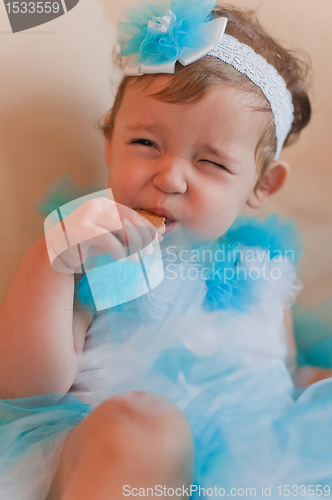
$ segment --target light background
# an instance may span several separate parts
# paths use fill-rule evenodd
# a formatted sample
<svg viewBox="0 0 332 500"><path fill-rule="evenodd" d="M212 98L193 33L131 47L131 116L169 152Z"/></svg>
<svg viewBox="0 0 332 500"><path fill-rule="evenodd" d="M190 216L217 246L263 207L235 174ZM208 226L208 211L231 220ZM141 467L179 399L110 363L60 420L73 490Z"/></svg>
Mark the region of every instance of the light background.
<svg viewBox="0 0 332 500"><path fill-rule="evenodd" d="M0 4L0 235L0 304L28 248L43 235L43 218L34 208L48 187L63 175L69 172L80 188L92 183L105 188L107 175L103 154L103 139L96 127L98 119L111 107L115 88L120 75L112 68L112 49L115 42L115 27L127 0L80 0L79 4L67 14L47 24L16 34L11 33L4 5ZM332 144L330 129L332 118L332 99L331 94L332 66L331 62L332 42L331 30L332 4L331 0L233 0L232 5L258 8L258 15L264 26L286 46L303 48L312 58L313 80L311 95L313 108L312 122L302 134L299 142L281 154L291 164L291 175L287 184L267 207L258 211L247 209L243 213L265 216L270 211L293 218L304 235L305 253L300 262L300 272L304 288L298 298L299 303L308 310L332 297Z"/></svg>

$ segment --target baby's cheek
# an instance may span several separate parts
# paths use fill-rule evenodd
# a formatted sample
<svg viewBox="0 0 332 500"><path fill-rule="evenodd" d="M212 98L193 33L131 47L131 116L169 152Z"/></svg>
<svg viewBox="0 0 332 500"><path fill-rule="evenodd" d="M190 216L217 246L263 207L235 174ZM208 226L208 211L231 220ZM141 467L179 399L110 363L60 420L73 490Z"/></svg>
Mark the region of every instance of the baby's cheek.
<svg viewBox="0 0 332 500"><path fill-rule="evenodd" d="M217 200L213 200L213 204L210 200L200 207L196 207L196 215L193 219L193 225L192 229L210 238L215 238L220 236L226 232L233 223L239 212L238 207L233 203L224 199L219 199Z"/></svg>
<svg viewBox="0 0 332 500"><path fill-rule="evenodd" d="M196 211L194 217L189 221L188 228L198 234L203 236L208 239L218 237L221 233L222 229L225 224L224 218L220 217L220 215L217 217L215 213L211 212L204 212Z"/></svg>
<svg viewBox="0 0 332 500"><path fill-rule="evenodd" d="M110 172L108 180L108 186L112 191L115 201L120 203L127 204L123 202L128 196L130 192L130 187L131 183L127 178L128 176L124 173L121 174L119 171L114 169Z"/></svg>

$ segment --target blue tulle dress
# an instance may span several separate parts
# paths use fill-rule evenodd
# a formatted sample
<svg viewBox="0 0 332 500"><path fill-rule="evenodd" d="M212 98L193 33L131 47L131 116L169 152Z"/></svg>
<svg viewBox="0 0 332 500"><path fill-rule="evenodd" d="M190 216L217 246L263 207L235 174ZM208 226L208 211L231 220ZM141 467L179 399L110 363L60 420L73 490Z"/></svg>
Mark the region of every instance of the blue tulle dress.
<svg viewBox="0 0 332 500"><path fill-rule="evenodd" d="M184 411L191 425L195 447L195 484L192 489L192 498L210 498L251 496L277 498L284 496L316 497L329 495L332 477L332 379L316 383L298 395L294 391L286 345L286 335L283 321L284 309L292 305L302 285L296 274L296 265L301 249L292 223L271 215L263 222L256 218L239 216L225 235L216 242L189 245L181 235L175 231L164 238L161 248L165 277L157 287L129 302L105 309L96 310L91 291L102 300L110 293L103 280L103 264L96 265L90 279L82 278L76 286L76 299L80 305L94 310L94 320L87 333L85 346L74 383L68 394L53 394L31 398L0 401L0 500L44 500L53 477L63 442L68 433L105 399L127 390L147 390L168 398ZM135 273L133 265L127 265L126 274Z"/></svg>

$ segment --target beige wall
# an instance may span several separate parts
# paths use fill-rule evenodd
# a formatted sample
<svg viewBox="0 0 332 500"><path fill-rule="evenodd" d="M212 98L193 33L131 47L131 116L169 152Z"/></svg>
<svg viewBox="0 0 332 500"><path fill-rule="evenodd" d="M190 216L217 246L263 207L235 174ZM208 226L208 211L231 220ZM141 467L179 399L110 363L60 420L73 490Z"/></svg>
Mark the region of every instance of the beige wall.
<svg viewBox="0 0 332 500"><path fill-rule="evenodd" d="M68 171L79 185L94 182L100 185L107 179L103 158L103 142L94 127L97 120L113 101L109 83L118 79L111 66L111 51L115 38L115 26L123 8L129 2L121 0L81 0L77 7L64 17L29 32L13 35L9 32L8 22L0 6L0 224L1 247L0 252L0 304L26 249L43 234L43 218L36 213L34 207L47 187ZM300 142L283 153L283 158L290 162L292 171L288 184L276 197L269 207L260 212L274 211L294 218L304 233L306 253L301 265L301 275L305 287L298 300L308 308L332 296L332 178L330 126L332 115L331 83L332 79L332 38L331 34L332 2L328 0L311 1L307 0L233 0L236 6L259 7L259 18L272 34L288 45L302 47L312 57L314 78L311 94L313 109L312 123L303 133ZM100 3L105 9L105 13L99 8ZM248 214L259 214L247 209Z"/></svg>
<svg viewBox="0 0 332 500"><path fill-rule="evenodd" d="M36 212L35 206L47 188L63 175L70 173L79 186L94 183L101 185L106 182L106 168L104 164L103 141L96 129L97 120L110 106L113 98L110 86L112 74L110 59L110 49L115 42L115 28L110 24L97 0L81 0L77 6L67 14L49 23L22 33L11 34L3 3L0 6L0 232L0 304L25 253L34 242L43 235L43 217Z"/></svg>

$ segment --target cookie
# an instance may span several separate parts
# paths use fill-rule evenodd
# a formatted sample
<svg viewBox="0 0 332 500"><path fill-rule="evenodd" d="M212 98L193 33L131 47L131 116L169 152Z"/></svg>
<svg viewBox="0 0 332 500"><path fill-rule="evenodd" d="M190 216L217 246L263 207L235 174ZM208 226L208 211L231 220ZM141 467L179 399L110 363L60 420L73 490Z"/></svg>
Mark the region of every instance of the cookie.
<svg viewBox="0 0 332 500"><path fill-rule="evenodd" d="M137 212L142 216L148 220L155 228L162 236L165 232L165 217L161 216L159 216L146 210L138 210Z"/></svg>

